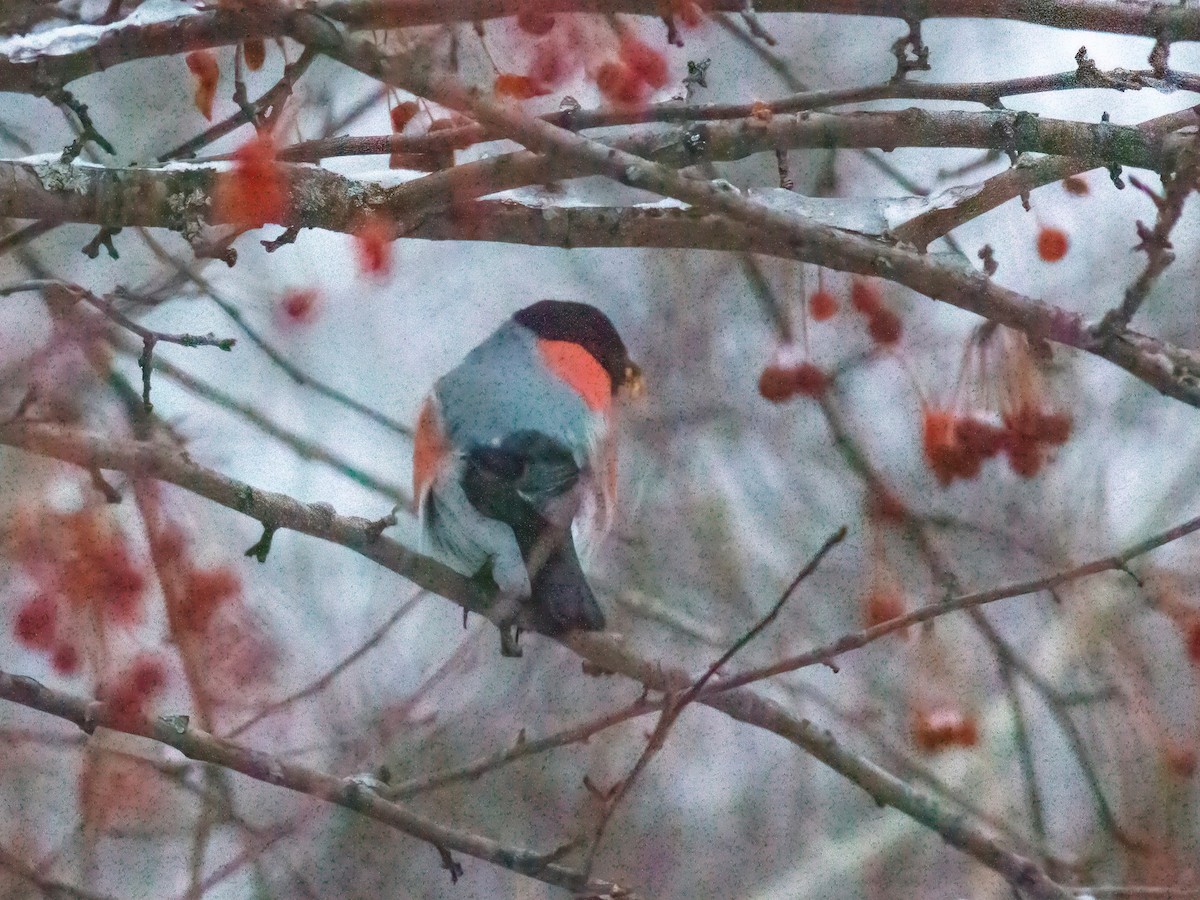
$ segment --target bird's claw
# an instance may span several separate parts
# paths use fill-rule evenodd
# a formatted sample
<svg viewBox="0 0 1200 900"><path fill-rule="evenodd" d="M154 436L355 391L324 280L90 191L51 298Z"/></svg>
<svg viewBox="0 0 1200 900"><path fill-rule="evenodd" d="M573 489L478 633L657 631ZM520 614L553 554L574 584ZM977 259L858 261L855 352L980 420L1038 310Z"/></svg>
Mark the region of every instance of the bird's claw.
<svg viewBox="0 0 1200 900"><path fill-rule="evenodd" d="M501 643L500 650L502 656L510 658L519 658L523 656L523 652L519 646L521 628L509 622L499 626Z"/></svg>

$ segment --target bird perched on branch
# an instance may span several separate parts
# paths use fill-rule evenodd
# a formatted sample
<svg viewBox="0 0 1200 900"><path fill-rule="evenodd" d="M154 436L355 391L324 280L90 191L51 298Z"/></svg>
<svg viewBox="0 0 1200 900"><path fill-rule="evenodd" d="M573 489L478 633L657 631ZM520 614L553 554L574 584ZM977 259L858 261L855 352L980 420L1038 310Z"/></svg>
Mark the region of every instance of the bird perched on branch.
<svg viewBox="0 0 1200 900"><path fill-rule="evenodd" d="M616 474L614 407L620 396L641 392L641 374L608 316L589 304L545 299L517 312L437 383L420 410L414 441L413 488L425 535L463 575L491 577L497 587L498 614L504 655L520 655L516 642L520 627L555 636L574 630L602 630L606 620L582 572L571 525L607 528L613 515Z"/></svg>

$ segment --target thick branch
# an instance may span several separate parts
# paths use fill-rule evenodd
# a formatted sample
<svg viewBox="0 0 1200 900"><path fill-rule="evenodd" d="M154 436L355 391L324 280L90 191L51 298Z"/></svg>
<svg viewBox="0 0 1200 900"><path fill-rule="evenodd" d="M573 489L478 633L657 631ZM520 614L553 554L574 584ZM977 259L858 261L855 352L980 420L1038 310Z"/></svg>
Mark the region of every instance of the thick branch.
<svg viewBox="0 0 1200 900"><path fill-rule="evenodd" d="M245 38L279 37L287 34L284 14L258 4L246 4L197 13L168 22L109 28L91 48L30 59L0 56L0 91L39 93L124 62L216 46L229 46ZM922 0L909 15L931 18L978 18L1020 21L1060 28L1134 35L1176 41L1200 41L1200 9L1158 3L1148 4L1101 0ZM354 29L400 28L452 22L472 22L517 15L528 0L328 0L317 5L323 16ZM906 6L893 0L756 0L757 13L800 12L902 18ZM661 0L539 0L539 10L546 12L624 13L660 18L663 7ZM704 7L713 12L742 12L745 0L706 0Z"/></svg>

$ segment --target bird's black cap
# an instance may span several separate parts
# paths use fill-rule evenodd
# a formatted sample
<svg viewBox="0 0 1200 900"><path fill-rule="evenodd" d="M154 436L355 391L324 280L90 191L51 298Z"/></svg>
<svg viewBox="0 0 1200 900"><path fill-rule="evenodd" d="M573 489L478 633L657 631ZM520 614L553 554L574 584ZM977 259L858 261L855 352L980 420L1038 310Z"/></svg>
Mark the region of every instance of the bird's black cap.
<svg viewBox="0 0 1200 900"><path fill-rule="evenodd" d="M539 337L546 340L570 341L582 347L599 362L611 378L613 392L640 375L638 368L630 359L624 344L611 320L600 310L589 304L571 301L543 300L515 312L513 320L534 332Z"/></svg>

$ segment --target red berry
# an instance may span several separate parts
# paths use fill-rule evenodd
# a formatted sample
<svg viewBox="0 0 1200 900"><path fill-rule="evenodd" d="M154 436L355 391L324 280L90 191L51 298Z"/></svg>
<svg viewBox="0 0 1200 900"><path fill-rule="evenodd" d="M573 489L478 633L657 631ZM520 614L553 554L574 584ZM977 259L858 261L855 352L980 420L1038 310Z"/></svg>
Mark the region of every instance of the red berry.
<svg viewBox="0 0 1200 900"><path fill-rule="evenodd" d="M233 571L225 567L215 569L203 570L194 570L190 572L185 598L185 608L181 611L180 624L182 628L195 632L202 632L207 629L212 617L222 604L242 591L240 580Z"/></svg>
<svg viewBox="0 0 1200 900"><path fill-rule="evenodd" d="M811 362L804 362L792 369L790 375L793 393L798 393L815 399L825 392L828 387L828 377L824 371Z"/></svg>
<svg viewBox="0 0 1200 900"><path fill-rule="evenodd" d="M903 615L906 610L903 596L898 589L894 588L878 588L873 590L868 594L863 603L864 615L864 626L870 628L899 617Z"/></svg>
<svg viewBox="0 0 1200 900"><path fill-rule="evenodd" d="M53 597L45 594L37 594L25 603L18 611L14 630L16 639L23 645L31 649L49 650L53 647L58 618L58 606Z"/></svg>
<svg viewBox="0 0 1200 900"><path fill-rule="evenodd" d="M1062 412L1053 412L1041 411L1038 418L1037 434L1043 442L1055 445L1060 445L1066 442L1069 438L1073 423L1070 415Z"/></svg>
<svg viewBox="0 0 1200 900"><path fill-rule="evenodd" d="M771 362L761 373L758 384L758 389L761 396L773 403L782 403L791 397L793 392L793 384L789 368L781 365L776 362Z"/></svg>
<svg viewBox="0 0 1200 900"><path fill-rule="evenodd" d="M985 458L989 458L998 454L1006 447L1008 430L1003 427L973 416L957 418L955 425L954 436L964 449Z"/></svg>
<svg viewBox="0 0 1200 900"><path fill-rule="evenodd" d="M902 335L902 322L898 315L885 307L881 306L870 314L868 322L868 332L873 341L881 345L891 345L897 343Z"/></svg>
<svg viewBox="0 0 1200 900"><path fill-rule="evenodd" d="M703 12L698 4L692 0L674 0L672 7L674 13L678 15L684 26L688 28L694 28L699 26L703 20Z"/></svg>
<svg viewBox="0 0 1200 900"><path fill-rule="evenodd" d="M509 73L502 73L496 76L494 84L494 90L496 94L519 100L524 100L552 93L549 89L528 76Z"/></svg>
<svg viewBox="0 0 1200 900"><path fill-rule="evenodd" d="M354 240L361 270L366 274L379 277L386 277L391 271L391 245L395 236L391 228L379 217L371 217L362 223L354 232Z"/></svg>
<svg viewBox="0 0 1200 900"><path fill-rule="evenodd" d="M637 39L627 34L621 37L619 54L622 61L635 75L641 81L653 88L658 89L665 86L669 78L667 64L663 54Z"/></svg>
<svg viewBox="0 0 1200 900"><path fill-rule="evenodd" d="M314 289L293 289L284 294L279 303L279 309L281 314L287 322L298 325L306 325L315 320L320 297L319 292Z"/></svg>
<svg viewBox="0 0 1200 900"><path fill-rule="evenodd" d="M871 315L881 308L882 298L878 289L875 285L866 279L855 277L851 283L851 305L857 311L865 315Z"/></svg>
<svg viewBox="0 0 1200 900"><path fill-rule="evenodd" d="M1062 184L1065 190L1069 193L1076 196L1085 196L1090 193L1090 189L1087 180L1081 176L1068 176L1063 180Z"/></svg>
<svg viewBox="0 0 1200 900"><path fill-rule="evenodd" d="M1047 262L1057 262L1064 258L1069 248L1069 241L1065 232L1057 228L1043 226L1039 231L1037 239L1037 251L1040 258Z"/></svg>
<svg viewBox="0 0 1200 900"><path fill-rule="evenodd" d="M571 74L577 64L577 60L571 50L552 38L537 43L527 74L536 83L546 85L559 85Z"/></svg>
<svg viewBox="0 0 1200 900"><path fill-rule="evenodd" d="M417 114L419 110L418 104L413 101L406 101L397 105L391 109L389 115L392 125L393 133L402 133L406 126Z"/></svg>
<svg viewBox="0 0 1200 900"><path fill-rule="evenodd" d="M78 651L74 645L64 643L60 643L54 649L51 660L51 664L55 671L64 676L73 675L78 671L80 662Z"/></svg>
<svg viewBox="0 0 1200 900"><path fill-rule="evenodd" d="M1191 662L1200 666L1200 616L1197 616L1189 623L1186 636L1187 654Z"/></svg>
<svg viewBox="0 0 1200 900"><path fill-rule="evenodd" d="M623 105L640 105L644 103L647 93L643 82L630 67L620 61L610 60L601 65L596 77L596 83L602 95L610 102Z"/></svg>
<svg viewBox="0 0 1200 900"><path fill-rule="evenodd" d="M286 215L289 201L287 177L277 162L274 141L269 133L263 131L237 149L234 154L233 169L218 174L214 191L213 204L216 219L243 227L258 227L269 222L277 222Z"/></svg>
<svg viewBox="0 0 1200 900"><path fill-rule="evenodd" d="M919 713L915 717L913 725L913 742L922 750L932 753L956 746L970 747L978 744L978 727L974 717L965 715L958 710L951 708L938 708Z"/></svg>
<svg viewBox="0 0 1200 900"><path fill-rule="evenodd" d="M265 42L260 38L258 39L248 39L243 44L243 54L247 67L252 71L258 71L263 66L265 59Z"/></svg>
<svg viewBox="0 0 1200 900"><path fill-rule="evenodd" d="M196 82L194 101L196 107L206 119L211 120L213 103L219 78L219 68L214 54L208 50L196 50L185 55L185 61Z"/></svg>
<svg viewBox="0 0 1200 900"><path fill-rule="evenodd" d="M809 308L810 314L815 321L825 321L833 317L838 312L839 306L838 302L831 292L824 290L818 290L810 297Z"/></svg>

